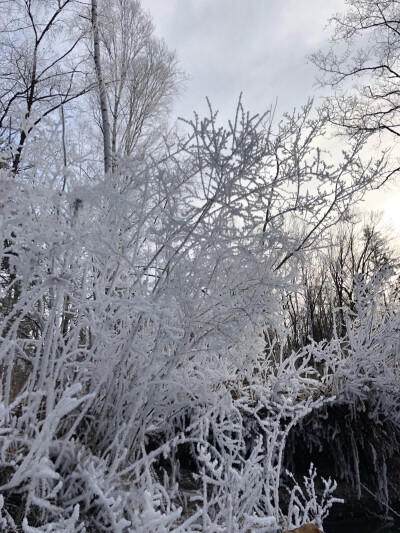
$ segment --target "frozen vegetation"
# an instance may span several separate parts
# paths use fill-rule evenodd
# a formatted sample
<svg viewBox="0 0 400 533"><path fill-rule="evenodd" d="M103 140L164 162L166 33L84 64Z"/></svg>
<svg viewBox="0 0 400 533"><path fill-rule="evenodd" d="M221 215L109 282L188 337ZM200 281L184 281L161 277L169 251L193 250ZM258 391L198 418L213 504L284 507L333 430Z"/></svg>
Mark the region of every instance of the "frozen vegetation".
<svg viewBox="0 0 400 533"><path fill-rule="evenodd" d="M2 60L11 74L2 76L0 216L0 369L0 530L6 532L219 533L273 533L311 521L321 527L337 497L335 479L321 477L313 463L299 476L290 472L297 437L310 449L320 450L330 441L346 452L338 458L335 474L362 493L364 451L371 467L372 490L386 512L390 501L387 464L398 452L400 423L399 367L400 323L396 253L374 223L354 224L351 209L366 189L380 185L393 170L387 152L369 160L363 153L369 133L362 132L346 140L346 150L334 158L319 148L330 117L308 104L276 123L269 112L261 116L246 113L240 101L230 124L220 125L210 105L209 116L183 122L180 130L168 128L164 111L183 78L171 53L152 34L150 21L135 1L118 0L105 18L96 2L51 1L44 11L40 2L16 0L1 6L14 16ZM116 34L118 18L130 15L144 36L136 55L126 33ZM143 93L134 96L126 79L133 74L141 79ZM166 76L150 103L145 98L167 70ZM71 34L71 21L82 15L82 28ZM64 31L71 41L63 50L58 40ZM86 49L104 51L95 62Z"/></svg>

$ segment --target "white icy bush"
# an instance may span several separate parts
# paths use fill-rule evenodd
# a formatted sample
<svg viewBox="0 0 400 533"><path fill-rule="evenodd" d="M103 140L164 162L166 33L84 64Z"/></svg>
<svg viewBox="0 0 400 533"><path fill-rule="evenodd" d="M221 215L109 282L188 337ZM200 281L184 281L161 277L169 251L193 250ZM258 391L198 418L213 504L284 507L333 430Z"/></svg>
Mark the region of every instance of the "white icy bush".
<svg viewBox="0 0 400 533"><path fill-rule="evenodd" d="M313 245L320 234L337 221L367 184L379 178L382 162L363 167L358 139L335 168L323 159L316 142L324 130L324 117L310 118L310 105L286 118L274 132L269 116L249 116L239 104L235 120L225 129L217 125L216 114L188 123L189 137L166 145L163 155L144 154L120 161L115 173L83 180L72 165L66 187L59 188L66 171L53 151L36 152L35 164L16 174L1 169L1 303L0 348L2 417L0 438L2 518L10 529L21 526L27 531L74 530L126 532L201 531L274 531L283 519L279 495L284 447L289 430L301 419L326 400L316 397L318 377L301 353L285 359L282 295L292 282L291 257ZM272 336L271 346L266 350L265 335ZM289 231L295 220L302 231Z"/></svg>

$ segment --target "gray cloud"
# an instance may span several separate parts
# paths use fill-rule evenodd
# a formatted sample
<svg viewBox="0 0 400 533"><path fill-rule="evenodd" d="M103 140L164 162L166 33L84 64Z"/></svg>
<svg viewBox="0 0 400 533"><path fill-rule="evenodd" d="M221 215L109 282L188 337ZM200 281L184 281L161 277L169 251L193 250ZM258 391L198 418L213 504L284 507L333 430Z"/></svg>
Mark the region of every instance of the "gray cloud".
<svg viewBox="0 0 400 533"><path fill-rule="evenodd" d="M243 91L245 104L251 111L261 112L269 108L278 99L279 112L304 104L313 91L314 70L306 61L306 56L328 40L329 31L323 32L329 16L343 7L344 0L142 0L142 5L151 12L159 35L164 37L169 46L176 49L182 66L190 76L187 90L175 107L175 113L189 118L194 110L204 111L206 95L223 116L231 115L239 95Z"/></svg>
<svg viewBox="0 0 400 533"><path fill-rule="evenodd" d="M174 114L190 119L194 110L202 114L206 112L205 96L209 97L214 106L225 120L232 117L239 95L242 90L245 107L253 112L265 112L278 99L278 116L284 111L288 111L305 103L314 92L313 82L316 73L312 65L307 64L306 56L321 47L327 46L331 29L324 30L331 14L344 10L345 0L142 0L142 5L152 13L157 34L164 37L169 46L176 49L182 66L190 76L187 91L175 105ZM384 209L391 220L400 228L399 208L400 204L400 195L392 190L370 193L366 196L365 207L371 209Z"/></svg>

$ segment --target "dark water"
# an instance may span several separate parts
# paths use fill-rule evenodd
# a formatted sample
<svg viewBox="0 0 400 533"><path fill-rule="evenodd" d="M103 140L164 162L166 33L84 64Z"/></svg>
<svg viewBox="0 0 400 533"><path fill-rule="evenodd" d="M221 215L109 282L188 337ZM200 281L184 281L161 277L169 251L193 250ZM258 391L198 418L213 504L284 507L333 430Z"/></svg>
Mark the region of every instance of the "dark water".
<svg viewBox="0 0 400 533"><path fill-rule="evenodd" d="M358 521L356 522L343 522L331 524L327 523L324 524L324 532L327 533L400 533L400 522L366 521L364 522Z"/></svg>

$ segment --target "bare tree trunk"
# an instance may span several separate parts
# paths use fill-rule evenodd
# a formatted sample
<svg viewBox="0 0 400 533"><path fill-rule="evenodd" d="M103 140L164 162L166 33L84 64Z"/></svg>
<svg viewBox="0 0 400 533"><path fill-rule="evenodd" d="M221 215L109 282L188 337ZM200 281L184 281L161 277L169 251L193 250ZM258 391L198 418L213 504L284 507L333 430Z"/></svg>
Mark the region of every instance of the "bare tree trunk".
<svg viewBox="0 0 400 533"><path fill-rule="evenodd" d="M101 110L104 153L104 167L106 175L110 171L111 167L112 154L111 151L111 133L107 102L107 98L104 80L102 72L100 54L100 44L98 24L98 15L97 0L91 0L92 10L92 22L94 51L94 58L96 73L99 89L100 104Z"/></svg>

